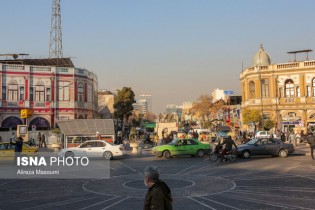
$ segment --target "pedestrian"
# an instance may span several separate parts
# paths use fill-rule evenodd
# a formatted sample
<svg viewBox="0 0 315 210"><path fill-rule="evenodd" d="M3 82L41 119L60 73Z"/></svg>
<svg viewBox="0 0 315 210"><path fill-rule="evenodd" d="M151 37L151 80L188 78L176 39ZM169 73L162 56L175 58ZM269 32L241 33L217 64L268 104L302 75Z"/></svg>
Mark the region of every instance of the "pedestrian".
<svg viewBox="0 0 315 210"><path fill-rule="evenodd" d="M281 137L281 141L285 142L285 137L286 139L284 132L281 132L281 136L279 137Z"/></svg>
<svg viewBox="0 0 315 210"><path fill-rule="evenodd" d="M0 136L0 143L2 143L2 136Z"/></svg>
<svg viewBox="0 0 315 210"><path fill-rule="evenodd" d="M155 132L154 136L154 140L155 146L157 146L159 142L157 141L159 141L159 137L157 133Z"/></svg>
<svg viewBox="0 0 315 210"><path fill-rule="evenodd" d="M296 139L294 132L291 132L289 135L288 140L289 142L295 146L296 146L295 138Z"/></svg>
<svg viewBox="0 0 315 210"><path fill-rule="evenodd" d="M40 131L37 137L38 145L38 147L42 147L42 142L41 138L42 138Z"/></svg>
<svg viewBox="0 0 315 210"><path fill-rule="evenodd" d="M12 138L11 136L12 141L14 141L15 143L16 139L15 132L12 132Z"/></svg>
<svg viewBox="0 0 315 210"><path fill-rule="evenodd" d="M44 132L41 137L42 145L44 145L44 147L47 147L45 139L45 137Z"/></svg>
<svg viewBox="0 0 315 210"><path fill-rule="evenodd" d="M314 156L315 142L315 136L311 133L309 133L308 138L309 139L307 139L310 146L311 154L312 159L315 160Z"/></svg>
<svg viewBox="0 0 315 210"><path fill-rule="evenodd" d="M15 147L14 152L15 150L14 162L16 165L17 161L17 156L18 158L21 154L23 146L23 139L20 135L17 140L14 143L11 137L10 142L11 145L15 145Z"/></svg>
<svg viewBox="0 0 315 210"><path fill-rule="evenodd" d="M149 166L145 168L144 173L144 183L145 185L148 189L147 193L145 197L144 206L143 210L172 210L172 201L173 201L170 189L166 183L160 180L160 173L158 168L154 166Z"/></svg>

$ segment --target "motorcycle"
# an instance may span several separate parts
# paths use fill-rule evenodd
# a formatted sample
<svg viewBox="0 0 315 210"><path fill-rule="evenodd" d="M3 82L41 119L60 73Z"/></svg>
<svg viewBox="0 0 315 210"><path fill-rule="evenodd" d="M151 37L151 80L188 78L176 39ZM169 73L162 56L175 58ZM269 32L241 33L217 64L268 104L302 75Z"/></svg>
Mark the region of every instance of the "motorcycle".
<svg viewBox="0 0 315 210"><path fill-rule="evenodd" d="M214 151L211 151L209 157L209 159L213 162L218 161L216 160L221 159L221 153L223 146L219 144L215 147ZM232 162L236 161L238 155L236 150L234 148L233 150L229 151L224 155L224 159L223 160Z"/></svg>

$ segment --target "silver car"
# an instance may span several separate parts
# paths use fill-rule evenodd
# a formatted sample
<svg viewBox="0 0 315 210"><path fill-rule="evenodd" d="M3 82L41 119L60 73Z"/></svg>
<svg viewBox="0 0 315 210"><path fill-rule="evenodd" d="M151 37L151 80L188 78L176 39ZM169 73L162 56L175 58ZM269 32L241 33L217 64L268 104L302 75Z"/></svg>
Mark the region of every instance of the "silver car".
<svg viewBox="0 0 315 210"><path fill-rule="evenodd" d="M287 157L287 155L292 153L294 152L294 148L293 144L287 143L282 142L280 139L272 138L260 138L258 139L256 138L251 140L245 144L238 145L238 153L241 157L245 158L249 158L254 155L267 155L278 156L283 158Z"/></svg>

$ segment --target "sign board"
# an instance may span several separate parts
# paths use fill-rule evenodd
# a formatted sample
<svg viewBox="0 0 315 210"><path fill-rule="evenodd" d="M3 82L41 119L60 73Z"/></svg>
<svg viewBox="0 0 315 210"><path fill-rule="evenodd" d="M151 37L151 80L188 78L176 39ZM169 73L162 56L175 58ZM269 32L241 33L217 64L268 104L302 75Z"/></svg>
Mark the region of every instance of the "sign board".
<svg viewBox="0 0 315 210"><path fill-rule="evenodd" d="M20 113L21 115L21 117L22 119L31 117L33 113L33 110L27 109L21 109Z"/></svg>
<svg viewBox="0 0 315 210"><path fill-rule="evenodd" d="M32 131L36 131L36 125L32 125Z"/></svg>
<svg viewBox="0 0 315 210"><path fill-rule="evenodd" d="M234 94L234 91L229 90L225 90L224 93L224 94L229 95L230 95Z"/></svg>

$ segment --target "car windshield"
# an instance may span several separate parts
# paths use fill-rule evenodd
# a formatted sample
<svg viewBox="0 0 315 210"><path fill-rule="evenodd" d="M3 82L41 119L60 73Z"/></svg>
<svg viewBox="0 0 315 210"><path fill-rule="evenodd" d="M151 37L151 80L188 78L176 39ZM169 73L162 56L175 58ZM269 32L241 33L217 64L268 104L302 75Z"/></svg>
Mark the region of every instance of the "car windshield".
<svg viewBox="0 0 315 210"><path fill-rule="evenodd" d="M256 143L257 139L251 139L250 141L245 144L249 145L254 145Z"/></svg>
<svg viewBox="0 0 315 210"><path fill-rule="evenodd" d="M170 145L174 145L176 143L177 139L172 140L169 144Z"/></svg>

